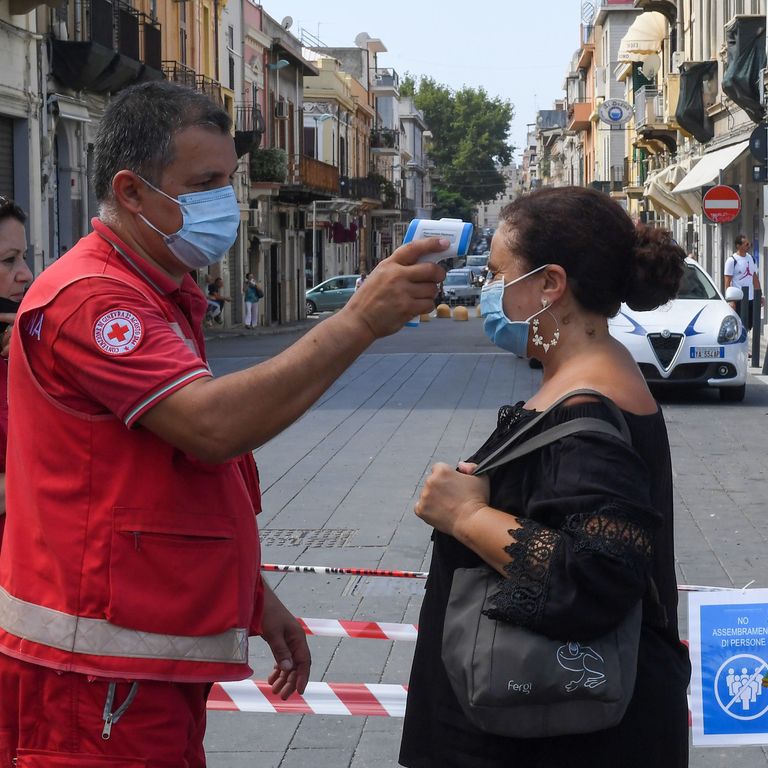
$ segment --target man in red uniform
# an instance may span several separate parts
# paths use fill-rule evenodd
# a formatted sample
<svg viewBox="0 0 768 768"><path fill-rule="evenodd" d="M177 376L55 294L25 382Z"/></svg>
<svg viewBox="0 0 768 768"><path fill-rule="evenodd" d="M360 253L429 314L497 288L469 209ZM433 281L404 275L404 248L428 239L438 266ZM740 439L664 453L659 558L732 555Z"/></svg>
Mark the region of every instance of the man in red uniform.
<svg viewBox="0 0 768 768"><path fill-rule="evenodd" d="M443 269L417 259L447 246L447 241L419 241L400 249L369 276L368 287L284 353L245 371L214 379L206 363L202 330L206 300L188 273L218 261L235 240L241 214L230 183L237 164L228 115L200 94L163 82L136 86L117 95L104 116L95 147L94 185L101 212L93 231L40 276L22 303L11 350L7 525L0 560L0 765L40 766L126 766L202 768L206 697L213 681L248 677L248 635L261 634L274 653L273 690L285 697L307 685L310 661L306 640L297 622L260 577L256 515L260 510L258 478L251 451L297 419L372 341L399 329L408 318L429 310Z"/></svg>

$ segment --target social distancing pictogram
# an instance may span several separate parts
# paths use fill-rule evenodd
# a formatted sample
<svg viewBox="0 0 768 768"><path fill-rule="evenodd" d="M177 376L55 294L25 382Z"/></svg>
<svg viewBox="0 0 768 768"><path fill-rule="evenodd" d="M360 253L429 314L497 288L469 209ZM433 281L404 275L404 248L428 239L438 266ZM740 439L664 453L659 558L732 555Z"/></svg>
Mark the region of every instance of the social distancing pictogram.
<svg viewBox="0 0 768 768"><path fill-rule="evenodd" d="M714 593L694 593L689 596L689 633L692 668L691 691L694 745L710 746L723 745L768 745L768 627L768 589L745 589Z"/></svg>

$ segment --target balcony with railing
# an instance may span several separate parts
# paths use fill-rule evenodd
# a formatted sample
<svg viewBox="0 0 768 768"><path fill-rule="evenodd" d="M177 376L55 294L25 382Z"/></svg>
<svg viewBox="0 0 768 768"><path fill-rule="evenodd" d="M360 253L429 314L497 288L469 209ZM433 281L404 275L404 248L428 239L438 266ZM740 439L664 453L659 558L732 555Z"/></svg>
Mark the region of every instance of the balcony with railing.
<svg viewBox="0 0 768 768"><path fill-rule="evenodd" d="M665 115L664 94L655 87L645 86L635 91L635 127L638 135L645 146L655 151L669 151L674 153L677 148L677 138L675 126L668 124Z"/></svg>
<svg viewBox="0 0 768 768"><path fill-rule="evenodd" d="M307 156L301 156L299 164L299 184L313 192L336 196L340 195L340 177L338 167Z"/></svg>
<svg viewBox="0 0 768 768"><path fill-rule="evenodd" d="M376 200L380 200L381 191L379 182L369 177L354 177L340 176L340 195L345 198L355 200L371 199Z"/></svg>
<svg viewBox="0 0 768 768"><path fill-rule="evenodd" d="M416 202L414 198L403 196L401 199L401 203L400 207L404 217L406 218L413 218L416 213Z"/></svg>
<svg viewBox="0 0 768 768"><path fill-rule="evenodd" d="M589 183L591 187L606 194L615 193L621 193L624 188L624 182L620 180L614 180L610 181L593 181Z"/></svg>
<svg viewBox="0 0 768 768"><path fill-rule="evenodd" d="M371 149L378 154L384 154L399 155L399 150L400 134L398 130L385 128L387 129L376 129L371 132Z"/></svg>
<svg viewBox="0 0 768 768"><path fill-rule="evenodd" d="M638 130L645 127L652 128L657 126L662 127L666 127L664 123L664 110L663 95L657 88L648 86L643 86L635 92L635 125Z"/></svg>
<svg viewBox="0 0 768 768"><path fill-rule="evenodd" d="M222 87L219 82L207 76L199 74L192 68L180 62L172 60L162 60L162 71L165 78L170 81L204 93L217 104L223 105Z"/></svg>
<svg viewBox="0 0 768 768"><path fill-rule="evenodd" d="M258 148L265 130L265 122L260 107L254 104L237 104L235 108L234 123L234 138L237 157L242 157L253 149Z"/></svg>
<svg viewBox="0 0 768 768"><path fill-rule="evenodd" d="M63 85L74 90L87 90L97 92L115 92L132 83L161 78L160 65L160 25L155 19L133 8L122 0L75 0L74 14L80 21L75 38L61 39L51 35L51 69L54 78Z"/></svg>
<svg viewBox="0 0 768 768"><path fill-rule="evenodd" d="M399 98L399 75L393 68L377 68L372 70L371 83L371 92L378 97L391 96Z"/></svg>
<svg viewBox="0 0 768 768"><path fill-rule="evenodd" d="M195 86L195 90L205 94L210 99L222 107L224 102L222 92L222 86L218 81L206 75L198 74L196 78Z"/></svg>
<svg viewBox="0 0 768 768"><path fill-rule="evenodd" d="M591 126L590 117L593 107L592 101L580 100L571 103L568 108L568 114L566 124L566 130L571 131L585 131Z"/></svg>

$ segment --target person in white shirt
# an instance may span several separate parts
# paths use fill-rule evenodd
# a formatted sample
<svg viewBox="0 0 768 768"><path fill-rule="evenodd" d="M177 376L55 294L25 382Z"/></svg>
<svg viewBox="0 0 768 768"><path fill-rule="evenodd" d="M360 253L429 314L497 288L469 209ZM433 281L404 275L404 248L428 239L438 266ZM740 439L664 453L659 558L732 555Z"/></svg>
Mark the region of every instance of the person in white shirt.
<svg viewBox="0 0 768 768"><path fill-rule="evenodd" d="M749 252L750 242L745 235L741 234L735 238L735 252L726 261L724 269L724 284L726 289L732 285L741 288L745 295L743 300L748 300L747 325L751 332L753 324L753 312L754 290L760 288L758 269L752 256ZM741 314L738 302L733 302L732 307Z"/></svg>

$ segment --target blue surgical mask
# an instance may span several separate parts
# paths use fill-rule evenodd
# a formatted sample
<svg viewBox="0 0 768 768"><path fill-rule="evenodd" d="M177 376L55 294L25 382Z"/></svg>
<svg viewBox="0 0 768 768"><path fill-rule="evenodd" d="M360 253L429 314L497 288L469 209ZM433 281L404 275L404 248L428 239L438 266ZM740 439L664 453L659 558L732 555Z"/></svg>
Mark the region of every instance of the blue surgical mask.
<svg viewBox="0 0 768 768"><path fill-rule="evenodd" d="M162 232L141 214L138 215L148 226L162 236L167 247L180 262L191 269L202 268L220 261L235 241L240 223L240 211L232 185L211 190L182 194L178 198L173 198L144 179L139 177L152 189L181 206L183 218L182 227L177 232L169 235Z"/></svg>
<svg viewBox="0 0 768 768"><path fill-rule="evenodd" d="M528 357L527 349L532 319L548 309L544 308L522 321L512 321L508 319L503 310L503 295L507 287L519 282L549 266L545 264L507 283L502 280L496 280L485 284L481 290L480 311L484 319L484 332L494 345L524 358Z"/></svg>

